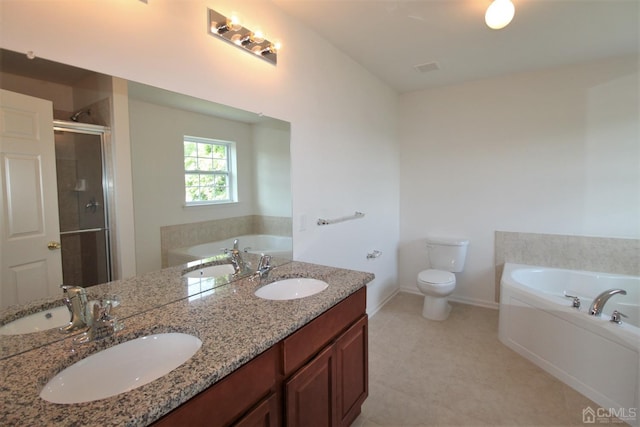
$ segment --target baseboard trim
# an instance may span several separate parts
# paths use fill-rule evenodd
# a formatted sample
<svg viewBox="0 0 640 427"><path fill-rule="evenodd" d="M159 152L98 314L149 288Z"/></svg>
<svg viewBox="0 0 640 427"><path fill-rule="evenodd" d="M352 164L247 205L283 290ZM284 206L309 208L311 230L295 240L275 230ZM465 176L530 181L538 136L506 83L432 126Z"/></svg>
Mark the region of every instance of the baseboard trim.
<svg viewBox="0 0 640 427"><path fill-rule="evenodd" d="M490 302L481 300L472 299L461 297L451 296L447 299L452 302L482 307L492 309L499 310L499 304L494 302ZM398 291L419 295L423 295L420 291L407 288L402 288Z"/></svg>
<svg viewBox="0 0 640 427"><path fill-rule="evenodd" d="M388 302L402 290L397 288L396 290L395 290L379 304L379 305L372 309L367 311L368 316L371 317L373 316Z"/></svg>
<svg viewBox="0 0 640 427"><path fill-rule="evenodd" d="M450 296L449 301L470 305L472 305L486 308L498 310L500 305L498 303L480 300L470 299Z"/></svg>

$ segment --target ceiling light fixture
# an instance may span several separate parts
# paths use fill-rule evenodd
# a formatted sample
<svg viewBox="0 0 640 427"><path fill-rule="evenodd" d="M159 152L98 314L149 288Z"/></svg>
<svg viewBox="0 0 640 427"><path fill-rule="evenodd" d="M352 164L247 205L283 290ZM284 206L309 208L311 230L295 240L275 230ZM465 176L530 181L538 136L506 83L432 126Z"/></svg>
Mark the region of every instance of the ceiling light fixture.
<svg viewBox="0 0 640 427"><path fill-rule="evenodd" d="M209 21L209 33L261 58L275 65L277 64L277 54L281 44L268 41L260 31L251 31L241 25L237 17L228 18L212 9L208 9Z"/></svg>
<svg viewBox="0 0 640 427"><path fill-rule="evenodd" d="M485 15L485 21L488 27L492 29L501 29L505 27L510 23L514 16L515 8L511 0L494 0L487 9Z"/></svg>

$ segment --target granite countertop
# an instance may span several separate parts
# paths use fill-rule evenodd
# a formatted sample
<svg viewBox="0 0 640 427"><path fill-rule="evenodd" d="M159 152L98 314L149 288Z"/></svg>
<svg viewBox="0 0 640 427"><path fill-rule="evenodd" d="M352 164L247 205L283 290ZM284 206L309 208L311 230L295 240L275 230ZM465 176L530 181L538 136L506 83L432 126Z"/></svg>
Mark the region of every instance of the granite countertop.
<svg viewBox="0 0 640 427"><path fill-rule="evenodd" d="M373 274L298 262L277 266L262 283L248 278L238 280L223 286L145 311L126 319L124 329L108 340L82 345L75 344L72 337L0 360L2 406L0 410L0 425L118 426L146 426L207 388L373 280ZM57 373L81 359L106 347L141 336L163 332L185 332L199 337L203 344L196 354L183 365L166 375L148 384L123 394L92 402L69 405L52 404L39 398L40 389ZM330 286L318 294L298 300L272 301L258 298L253 294L257 288L272 281L293 277L309 277L326 281ZM129 287L152 287L161 275L156 272L121 281L119 285L123 290ZM185 286L184 280L169 268L162 286L173 281L176 286Z"/></svg>
<svg viewBox="0 0 640 427"><path fill-rule="evenodd" d="M117 312L118 317L125 318L183 299L192 294L201 292L203 287L189 286L189 281L182 276L185 272L210 265L229 263L227 255L220 255L157 271L147 273L127 279L114 281L86 288L89 301L116 295L124 302L118 307ZM17 335L0 335L0 360L65 338L59 332L57 327L37 333ZM63 305L61 290L59 297L36 300L27 304L14 306L0 310L0 325L8 323L18 318L44 310L48 310ZM231 276L221 276L210 280L205 284L209 287L223 286L236 279ZM243 258L247 264L249 269L258 263L260 256L252 254L243 254ZM282 258L272 258L272 266L278 266L292 261Z"/></svg>

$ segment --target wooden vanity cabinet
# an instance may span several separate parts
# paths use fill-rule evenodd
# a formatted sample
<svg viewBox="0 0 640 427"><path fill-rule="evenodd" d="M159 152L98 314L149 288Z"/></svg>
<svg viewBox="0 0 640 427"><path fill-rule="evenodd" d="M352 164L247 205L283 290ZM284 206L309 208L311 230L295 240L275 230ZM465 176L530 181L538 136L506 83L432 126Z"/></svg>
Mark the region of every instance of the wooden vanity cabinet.
<svg viewBox="0 0 640 427"><path fill-rule="evenodd" d="M208 426L225 426L236 424L246 426L280 426L279 377L280 353L277 345L264 352L223 379L180 406L153 424L158 427L191 426L195 427Z"/></svg>
<svg viewBox="0 0 640 427"><path fill-rule="evenodd" d="M336 340L335 346L337 370L337 413L339 426L349 426L357 418L361 411L361 406L368 396L368 319L365 314L360 320Z"/></svg>
<svg viewBox="0 0 640 427"><path fill-rule="evenodd" d="M349 426L359 415L361 406L368 395L368 354L366 302L366 289L363 288L282 341L283 373L285 377L283 402L285 406L284 425L291 427Z"/></svg>
<svg viewBox="0 0 640 427"><path fill-rule="evenodd" d="M366 288L362 288L231 374L157 421L154 426L214 426L273 427L283 425L294 427L348 426L359 416L361 406L368 395L368 354L366 302Z"/></svg>
<svg viewBox="0 0 640 427"><path fill-rule="evenodd" d="M359 416L361 406L368 395L367 321L366 314L332 343L324 348L319 354L292 375L284 384L285 422L286 427L299 427L349 426Z"/></svg>

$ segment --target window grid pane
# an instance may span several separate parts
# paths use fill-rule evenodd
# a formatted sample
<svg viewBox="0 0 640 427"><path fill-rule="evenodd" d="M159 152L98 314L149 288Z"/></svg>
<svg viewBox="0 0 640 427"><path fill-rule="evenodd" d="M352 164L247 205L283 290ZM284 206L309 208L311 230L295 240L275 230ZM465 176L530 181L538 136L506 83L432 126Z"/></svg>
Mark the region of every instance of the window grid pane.
<svg viewBox="0 0 640 427"><path fill-rule="evenodd" d="M184 145L185 191L185 202L227 201L231 200L230 189L229 168L229 146L223 143L192 141L185 138Z"/></svg>

